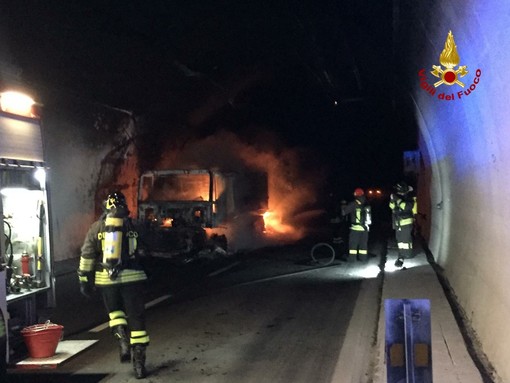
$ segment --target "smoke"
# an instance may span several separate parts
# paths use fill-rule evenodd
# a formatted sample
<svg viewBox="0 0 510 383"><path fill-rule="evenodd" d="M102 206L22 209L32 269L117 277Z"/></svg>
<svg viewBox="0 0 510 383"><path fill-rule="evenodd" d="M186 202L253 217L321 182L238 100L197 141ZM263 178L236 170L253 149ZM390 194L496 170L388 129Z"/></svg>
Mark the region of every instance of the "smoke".
<svg viewBox="0 0 510 383"><path fill-rule="evenodd" d="M270 134L259 136L256 144L245 142L231 132L221 131L202 139L193 140L178 149L172 147L165 151L156 169L212 169L227 172L257 171L266 173L268 182L268 212L266 212L266 228L264 236L254 236L249 233L243 218L239 217L225 232L230 244L234 242L236 247L251 248L277 243L296 241L306 236L309 220L302 217L313 217L316 213L314 205L317 201L318 188L322 183L323 174L318 169L308 165L306 152L296 148L282 148ZM261 214L264 212L252 212L252 214Z"/></svg>

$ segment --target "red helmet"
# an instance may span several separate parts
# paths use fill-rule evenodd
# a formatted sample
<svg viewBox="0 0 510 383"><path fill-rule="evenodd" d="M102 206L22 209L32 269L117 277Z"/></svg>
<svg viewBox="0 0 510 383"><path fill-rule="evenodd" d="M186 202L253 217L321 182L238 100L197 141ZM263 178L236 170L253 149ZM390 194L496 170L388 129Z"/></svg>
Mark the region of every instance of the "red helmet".
<svg viewBox="0 0 510 383"><path fill-rule="evenodd" d="M363 189L359 188L356 188L354 191L354 195L355 197L359 197L364 195L364 193Z"/></svg>

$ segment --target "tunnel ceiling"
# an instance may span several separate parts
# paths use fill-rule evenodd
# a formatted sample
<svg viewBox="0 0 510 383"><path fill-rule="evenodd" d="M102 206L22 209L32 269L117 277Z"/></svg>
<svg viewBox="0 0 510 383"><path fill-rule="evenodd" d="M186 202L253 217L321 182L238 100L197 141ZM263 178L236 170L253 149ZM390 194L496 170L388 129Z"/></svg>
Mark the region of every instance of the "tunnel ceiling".
<svg viewBox="0 0 510 383"><path fill-rule="evenodd" d="M353 151L363 151L371 160L361 169L370 168L370 164L387 156L390 164L400 160L401 150L415 146L414 135L406 133L397 140L392 137L402 131L394 123L393 108L395 104L392 75L392 2L342 2L327 0L318 5L310 0L295 2L182 1L122 2L118 1L77 3L64 1L37 3L22 0L8 4L7 32L2 43L8 47L12 62L21 68L24 79L40 88L49 88L144 115L165 122L162 130L168 131L167 125L191 127L205 136L225 127L247 136L253 135L253 126L262 126L277 133L287 144L324 147L345 169L352 165L337 153L339 145Z"/></svg>

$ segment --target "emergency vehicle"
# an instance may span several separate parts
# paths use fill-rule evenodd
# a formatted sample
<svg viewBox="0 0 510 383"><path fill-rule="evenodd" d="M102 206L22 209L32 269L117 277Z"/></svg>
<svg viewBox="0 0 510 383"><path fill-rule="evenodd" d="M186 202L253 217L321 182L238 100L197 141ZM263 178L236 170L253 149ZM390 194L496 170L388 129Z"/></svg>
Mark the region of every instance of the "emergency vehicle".
<svg viewBox="0 0 510 383"><path fill-rule="evenodd" d="M29 97L21 93L8 91L0 94L0 219L2 223L0 229L0 309L6 325L5 349L6 364L25 348L21 332L23 328L37 323L39 310L53 307L55 302L50 233L50 223L51 211L46 180L47 168L45 164L41 120L35 113L35 102Z"/></svg>

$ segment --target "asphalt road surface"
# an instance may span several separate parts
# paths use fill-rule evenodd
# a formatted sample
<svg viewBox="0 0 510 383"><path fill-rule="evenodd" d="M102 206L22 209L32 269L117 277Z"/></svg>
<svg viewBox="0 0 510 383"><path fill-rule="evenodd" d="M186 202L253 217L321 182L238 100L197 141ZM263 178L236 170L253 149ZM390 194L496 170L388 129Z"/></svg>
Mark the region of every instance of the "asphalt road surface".
<svg viewBox="0 0 510 383"><path fill-rule="evenodd" d="M256 382L281 383L362 382L369 376L372 349L376 328L381 282L376 276L384 245L373 244L368 262L351 264L337 259L328 267L320 267L310 262L309 246L289 246L262 250L256 253L204 265L173 269L164 266L165 260L154 260L152 287L147 296L154 304L147 309L147 323L152 343L147 350L148 382L219 382L232 383ZM136 382L129 364L119 364L117 347L108 329L97 332L79 331L66 339L99 339L98 343L74 357L53 371L37 371L38 382ZM11 382L33 381L33 372L11 370Z"/></svg>

